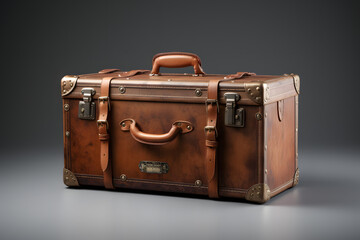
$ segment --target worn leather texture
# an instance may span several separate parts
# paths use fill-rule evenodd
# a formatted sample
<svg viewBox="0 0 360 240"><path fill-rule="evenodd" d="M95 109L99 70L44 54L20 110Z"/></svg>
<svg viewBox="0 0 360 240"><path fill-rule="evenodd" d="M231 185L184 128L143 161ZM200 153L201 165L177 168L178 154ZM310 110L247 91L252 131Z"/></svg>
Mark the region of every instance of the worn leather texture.
<svg viewBox="0 0 360 240"><path fill-rule="evenodd" d="M108 188L149 190L207 195L212 198L225 197L244 198L252 194L247 191L258 184L264 184L268 190L258 202L262 202L292 186L297 165L297 139L296 129L297 117L296 104L297 94L292 76L261 76L243 72L227 75L210 75L194 76L190 74L164 74L152 77L147 70L137 70L122 72L116 69L108 69L95 74L78 75L75 89L63 98L63 104L69 106L63 108L64 130L64 156L65 168L75 174L79 186L102 186ZM228 92L239 93L240 99L235 106L245 108L245 127L224 126L225 100L224 95ZM78 118L79 102L82 98L81 89L85 87L92 87L97 93L92 97L96 105L96 120L85 120ZM168 172L160 174L141 172L138 165L142 161L168 163ZM103 125L97 125L97 120L108 120L108 129ZM99 97L107 96L107 91L111 101L98 101ZM155 56L154 62L162 56L175 56L172 54ZM205 126L214 126L213 131L206 130ZM179 122L189 123L180 126L174 123ZM255 96L260 96L261 100L256 100ZM210 102L216 98L218 102Z"/></svg>

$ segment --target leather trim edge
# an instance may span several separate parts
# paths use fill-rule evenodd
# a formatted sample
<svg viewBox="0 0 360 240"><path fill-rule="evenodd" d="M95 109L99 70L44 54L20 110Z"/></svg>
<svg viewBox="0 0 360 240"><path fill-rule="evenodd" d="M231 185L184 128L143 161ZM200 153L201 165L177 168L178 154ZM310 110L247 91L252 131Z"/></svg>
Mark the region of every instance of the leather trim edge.
<svg viewBox="0 0 360 240"><path fill-rule="evenodd" d="M75 187L79 186L78 180L77 179L74 173L72 173L69 169L63 168L63 181L65 185L71 187Z"/></svg>

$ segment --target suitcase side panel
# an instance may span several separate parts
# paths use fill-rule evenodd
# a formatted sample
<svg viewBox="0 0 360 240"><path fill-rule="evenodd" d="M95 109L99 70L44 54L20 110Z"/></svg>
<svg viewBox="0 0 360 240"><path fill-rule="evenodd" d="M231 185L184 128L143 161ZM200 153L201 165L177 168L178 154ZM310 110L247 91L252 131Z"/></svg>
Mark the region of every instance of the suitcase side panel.
<svg viewBox="0 0 360 240"><path fill-rule="evenodd" d="M297 167L296 156L296 132L295 127L296 123L295 108L295 97L291 97L283 100L283 115L281 121L278 113L279 105L281 109L282 103L278 104L277 102L265 105L265 150L266 172L266 182L271 190L271 195L275 195L280 192L292 186L295 172Z"/></svg>

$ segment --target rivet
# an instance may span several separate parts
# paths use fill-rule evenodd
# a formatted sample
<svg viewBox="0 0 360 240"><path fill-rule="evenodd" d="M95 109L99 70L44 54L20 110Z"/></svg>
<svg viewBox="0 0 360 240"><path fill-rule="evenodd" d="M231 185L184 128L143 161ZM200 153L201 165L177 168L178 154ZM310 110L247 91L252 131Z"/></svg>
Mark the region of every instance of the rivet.
<svg viewBox="0 0 360 240"><path fill-rule="evenodd" d="M200 180L196 180L195 182L195 186L199 186L198 187L202 185L202 181Z"/></svg>
<svg viewBox="0 0 360 240"><path fill-rule="evenodd" d="M258 190L261 190L261 188L262 187L258 186Z"/></svg>
<svg viewBox="0 0 360 240"><path fill-rule="evenodd" d="M252 196L255 194L251 193L251 197Z"/></svg>
<svg viewBox="0 0 360 240"><path fill-rule="evenodd" d="M120 86L119 89L120 93L123 94L126 92L126 88L122 86Z"/></svg>
<svg viewBox="0 0 360 240"><path fill-rule="evenodd" d="M84 113L85 111L85 109L83 108L81 108L81 112Z"/></svg>
<svg viewBox="0 0 360 240"><path fill-rule="evenodd" d="M128 80L131 78L126 78Z"/></svg>
<svg viewBox="0 0 360 240"><path fill-rule="evenodd" d="M172 81L172 79L168 79L168 81Z"/></svg>
<svg viewBox="0 0 360 240"><path fill-rule="evenodd" d="M260 89L260 87L256 87L256 90L259 91Z"/></svg>
<svg viewBox="0 0 360 240"><path fill-rule="evenodd" d="M267 168L266 170L265 168L265 174L269 173L268 172Z"/></svg>
<svg viewBox="0 0 360 240"><path fill-rule="evenodd" d="M298 128L296 128L296 132L298 132Z"/></svg>
<svg viewBox="0 0 360 240"><path fill-rule="evenodd" d="M63 93L66 93L66 90L64 88Z"/></svg>
<svg viewBox="0 0 360 240"><path fill-rule="evenodd" d="M64 104L64 109L65 111L69 111L70 107L69 104Z"/></svg>
<svg viewBox="0 0 360 240"><path fill-rule="evenodd" d="M70 87L74 86L73 85L73 83L70 83Z"/></svg>
<svg viewBox="0 0 360 240"><path fill-rule="evenodd" d="M66 82L64 80L63 85L66 86Z"/></svg>
<svg viewBox="0 0 360 240"><path fill-rule="evenodd" d="M191 130L191 126L189 124L186 128L189 130Z"/></svg>
<svg viewBox="0 0 360 240"><path fill-rule="evenodd" d="M257 195L260 195L260 192L257 192Z"/></svg>
<svg viewBox="0 0 360 240"><path fill-rule="evenodd" d="M69 177L65 177L66 180L69 180Z"/></svg>
<svg viewBox="0 0 360 240"><path fill-rule="evenodd" d="M262 118L262 114L259 112L258 111L255 115L255 117L259 122Z"/></svg>
<svg viewBox="0 0 360 240"><path fill-rule="evenodd" d="M127 179L126 175L125 174L121 174L120 178L122 182L123 181L126 181Z"/></svg>
<svg viewBox="0 0 360 240"><path fill-rule="evenodd" d="M68 174L68 170L66 170L65 173Z"/></svg>
<svg viewBox="0 0 360 240"><path fill-rule="evenodd" d="M256 101L260 101L261 99L261 97L256 97L255 99Z"/></svg>
<svg viewBox="0 0 360 240"><path fill-rule="evenodd" d="M126 125L126 123L124 121L121 125L123 126L121 127L125 127Z"/></svg>
<svg viewBox="0 0 360 240"><path fill-rule="evenodd" d="M202 93L201 89L196 89L195 91L195 95L199 97L203 94Z"/></svg>
<svg viewBox="0 0 360 240"><path fill-rule="evenodd" d="M267 115L269 114L265 113L265 117L267 117Z"/></svg>
<svg viewBox="0 0 360 240"><path fill-rule="evenodd" d="M266 144L264 148L265 148L266 151L267 149L267 145Z"/></svg>
<svg viewBox="0 0 360 240"><path fill-rule="evenodd" d="M250 93L251 96L255 95L253 94L255 93Z"/></svg>
<svg viewBox="0 0 360 240"><path fill-rule="evenodd" d="M70 132L68 131L66 131L65 134L66 137L69 137L70 136ZM66 173L67 173L67 172L66 171Z"/></svg>
<svg viewBox="0 0 360 240"><path fill-rule="evenodd" d="M251 89L249 88L246 90L249 92L251 92Z"/></svg>
<svg viewBox="0 0 360 240"><path fill-rule="evenodd" d="M239 115L235 115L235 119L238 120L239 119Z"/></svg>

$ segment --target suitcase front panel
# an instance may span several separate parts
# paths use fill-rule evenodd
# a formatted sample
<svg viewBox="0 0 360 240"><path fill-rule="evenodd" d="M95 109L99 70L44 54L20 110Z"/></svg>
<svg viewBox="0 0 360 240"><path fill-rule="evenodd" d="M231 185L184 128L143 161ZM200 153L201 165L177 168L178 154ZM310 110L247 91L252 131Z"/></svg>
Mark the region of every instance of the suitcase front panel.
<svg viewBox="0 0 360 240"><path fill-rule="evenodd" d="M113 170L114 183L116 187L123 187L143 189L207 194L206 185L207 181L206 176L205 156L206 150L204 128L206 124L206 115L205 104L183 103L144 102L136 101L114 101L110 102L112 108L110 120L111 138L111 155ZM261 171L262 159L257 146L262 140L261 127L262 121L256 120L255 115L263 107L253 106L244 106L246 114L245 128L224 127L224 105L220 105L219 118L219 139L220 144L218 153L219 163L219 184L222 194L245 193L248 188L261 180ZM65 100L69 102L70 108L69 114L67 119L71 137L68 138L71 147L68 149L70 158L65 166L73 172L78 178L80 185L103 185L102 174L99 158L100 153L99 148L98 129L95 120L83 120L78 118L79 104L79 99ZM141 131L148 133L159 134L168 132L173 122L180 120L191 122L194 129L190 133L180 134L172 141L164 145L148 145L136 141L129 132L122 131L120 124L126 118L135 119ZM141 161L167 163L169 172L161 174L140 172L139 165Z"/></svg>

